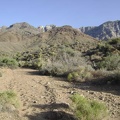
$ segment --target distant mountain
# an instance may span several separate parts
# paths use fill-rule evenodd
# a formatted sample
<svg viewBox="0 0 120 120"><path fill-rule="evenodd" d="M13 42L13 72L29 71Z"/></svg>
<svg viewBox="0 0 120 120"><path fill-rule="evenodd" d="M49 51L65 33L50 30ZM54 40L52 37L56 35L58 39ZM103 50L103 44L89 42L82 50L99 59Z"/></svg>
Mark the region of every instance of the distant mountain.
<svg viewBox="0 0 120 120"><path fill-rule="evenodd" d="M108 39L120 37L120 20L116 20L118 21L109 21L104 23L99 26L95 26L93 27L91 26L87 27L83 27L79 28L79 30L86 34L87 34L97 39L102 40L107 40Z"/></svg>
<svg viewBox="0 0 120 120"><path fill-rule="evenodd" d="M23 41L31 39L31 37L39 33L39 30L36 28L32 26L25 22L21 22L23 23L18 23L11 25L8 27L1 27L0 32L0 41L4 42L6 41L10 41L13 42L11 41L15 42L19 41Z"/></svg>
<svg viewBox="0 0 120 120"><path fill-rule="evenodd" d="M20 41L25 40L23 41L31 39L32 37L40 33L49 31L50 30L55 28L57 26L53 25L46 25L45 27L41 26L37 28L36 28L33 26L25 22L20 22L22 23L16 23L9 26L10 27L2 26L0 29L0 41L14 41L14 42L16 41Z"/></svg>

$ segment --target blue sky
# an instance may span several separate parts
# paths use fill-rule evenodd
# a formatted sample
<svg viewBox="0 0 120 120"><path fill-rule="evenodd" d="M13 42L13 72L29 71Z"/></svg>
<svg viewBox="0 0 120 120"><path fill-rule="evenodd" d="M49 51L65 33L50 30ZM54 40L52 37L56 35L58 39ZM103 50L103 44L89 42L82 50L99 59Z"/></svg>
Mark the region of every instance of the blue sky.
<svg viewBox="0 0 120 120"><path fill-rule="evenodd" d="M109 21L120 20L120 0L0 0L0 26L4 26L2 25L8 26L14 23L25 22L27 22L32 25L36 27L40 26L41 25L46 26L44 25L54 24L58 26L66 25L70 25L76 28L78 28L84 26L96 26L101 24L104 22Z"/></svg>

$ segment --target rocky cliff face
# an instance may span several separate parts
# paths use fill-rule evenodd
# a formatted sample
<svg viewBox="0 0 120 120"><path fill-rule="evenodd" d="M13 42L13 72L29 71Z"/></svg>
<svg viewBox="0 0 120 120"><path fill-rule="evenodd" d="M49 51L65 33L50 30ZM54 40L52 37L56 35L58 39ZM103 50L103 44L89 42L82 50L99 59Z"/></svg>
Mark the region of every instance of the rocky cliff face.
<svg viewBox="0 0 120 120"><path fill-rule="evenodd" d="M38 28L40 32L46 32L52 29L56 28L56 25L46 25L45 27L43 26L39 26Z"/></svg>
<svg viewBox="0 0 120 120"><path fill-rule="evenodd" d="M109 21L104 23L99 26L93 27L83 27L79 28L81 32L82 31L84 33L89 35L100 40L107 40L108 39L120 37L120 21L118 20L116 21Z"/></svg>

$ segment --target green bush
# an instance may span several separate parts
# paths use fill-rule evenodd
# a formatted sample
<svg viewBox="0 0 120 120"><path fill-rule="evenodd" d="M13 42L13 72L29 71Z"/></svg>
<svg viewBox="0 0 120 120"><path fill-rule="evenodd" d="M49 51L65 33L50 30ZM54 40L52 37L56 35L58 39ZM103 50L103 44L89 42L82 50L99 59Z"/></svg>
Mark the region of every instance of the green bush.
<svg viewBox="0 0 120 120"><path fill-rule="evenodd" d="M118 50L120 50L120 38L114 38L116 39L112 39L108 41L108 43Z"/></svg>
<svg viewBox="0 0 120 120"><path fill-rule="evenodd" d="M105 43L103 42L101 43L99 43L97 47L98 50L103 53L106 54L115 50L111 45L106 42Z"/></svg>
<svg viewBox="0 0 120 120"><path fill-rule="evenodd" d="M107 116L107 110L106 106L102 103L98 102L94 100L88 100L82 96L81 96L78 94L74 94L71 98L71 99L73 103L73 109L75 113L75 115L78 119L79 120L101 120L105 117Z"/></svg>
<svg viewBox="0 0 120 120"><path fill-rule="evenodd" d="M20 54L18 54L17 53L16 58L19 63L19 66L24 67L31 67L39 70L40 72L40 74L50 75L59 76L66 76L66 74L72 70L73 70L79 67L79 65L87 66L87 64L85 60L82 56L81 52L77 51L79 50L74 50L74 49L70 47L66 47L65 45L56 45L58 46L52 45L46 46L48 47L43 48L43 46L37 51L31 52L33 51L27 51Z"/></svg>
<svg viewBox="0 0 120 120"><path fill-rule="evenodd" d="M115 70L120 69L120 55L118 54L112 54L114 55L110 55L104 58L105 59L97 64L97 66L100 68L98 69L105 68L107 70Z"/></svg>
<svg viewBox="0 0 120 120"><path fill-rule="evenodd" d="M112 45L115 44L120 44L120 38L115 38L108 41L108 43Z"/></svg>
<svg viewBox="0 0 120 120"><path fill-rule="evenodd" d="M87 80L91 78L92 76L90 69L89 71L87 67L80 67L78 70L71 72L67 75L67 80L70 81L77 81L82 82Z"/></svg>
<svg viewBox="0 0 120 120"><path fill-rule="evenodd" d="M67 80L71 82L72 81L78 78L79 76L78 72L71 72L73 73L69 73L67 77Z"/></svg>
<svg viewBox="0 0 120 120"><path fill-rule="evenodd" d="M15 59L7 57L2 57L4 58L0 58L0 66L6 67L15 68L18 66L18 63Z"/></svg>
<svg viewBox="0 0 120 120"><path fill-rule="evenodd" d="M3 107L7 104L14 105L16 108L19 107L19 103L16 93L15 93L12 91L3 91L5 92L0 92L0 105L4 106Z"/></svg>

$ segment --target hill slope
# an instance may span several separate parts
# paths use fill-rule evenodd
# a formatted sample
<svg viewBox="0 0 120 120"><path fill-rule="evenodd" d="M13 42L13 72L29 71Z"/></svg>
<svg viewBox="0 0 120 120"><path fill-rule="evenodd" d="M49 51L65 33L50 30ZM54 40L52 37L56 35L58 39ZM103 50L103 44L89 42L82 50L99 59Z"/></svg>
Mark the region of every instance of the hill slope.
<svg viewBox="0 0 120 120"><path fill-rule="evenodd" d="M53 29L43 33L40 33L33 37L34 40L37 40L33 42L35 43L30 45L32 46L30 47L34 47L36 44L36 46L40 45L42 48L42 44L41 43L47 44L48 46L53 45L64 45L66 46L73 45L74 50L76 48L74 47L75 45L80 47L77 48L79 49L85 45L93 45L97 43L97 40L89 36L82 33L75 29L70 26L64 26L62 27L57 27ZM85 47L86 47L85 51L88 47L88 46L84 46ZM81 46L79 46L80 44Z"/></svg>
<svg viewBox="0 0 120 120"><path fill-rule="evenodd" d="M27 45L29 45L32 39L32 37L39 33L39 30L36 28L32 26L27 23L23 22L24 23L17 23L12 25L8 27L2 27L0 30L0 52L5 53L10 53L8 54L20 51L25 51L27 49Z"/></svg>
<svg viewBox="0 0 120 120"><path fill-rule="evenodd" d="M23 41L27 40L32 38L31 37L39 33L39 30L36 28L32 26L25 22L21 23L17 23L9 26L10 27L5 28L1 28L0 35L0 41L5 41L3 42L7 41L14 42Z"/></svg>
<svg viewBox="0 0 120 120"><path fill-rule="evenodd" d="M18 58L18 60L23 61L27 61L27 65L34 66L35 66L35 63L40 66L41 66L41 70L44 72L50 72L50 74L57 74L61 75L67 72L72 69L76 69L80 66L83 65L87 66L88 63L86 61L84 57L82 57L82 53L87 51L87 50L95 48L98 42L97 40L87 35L86 35L79 31L69 26L65 26L61 27L57 27L53 29L46 32L37 34L37 35L32 38L33 40L29 46L28 44L28 51L21 54ZM39 61L38 59L39 57Z"/></svg>

